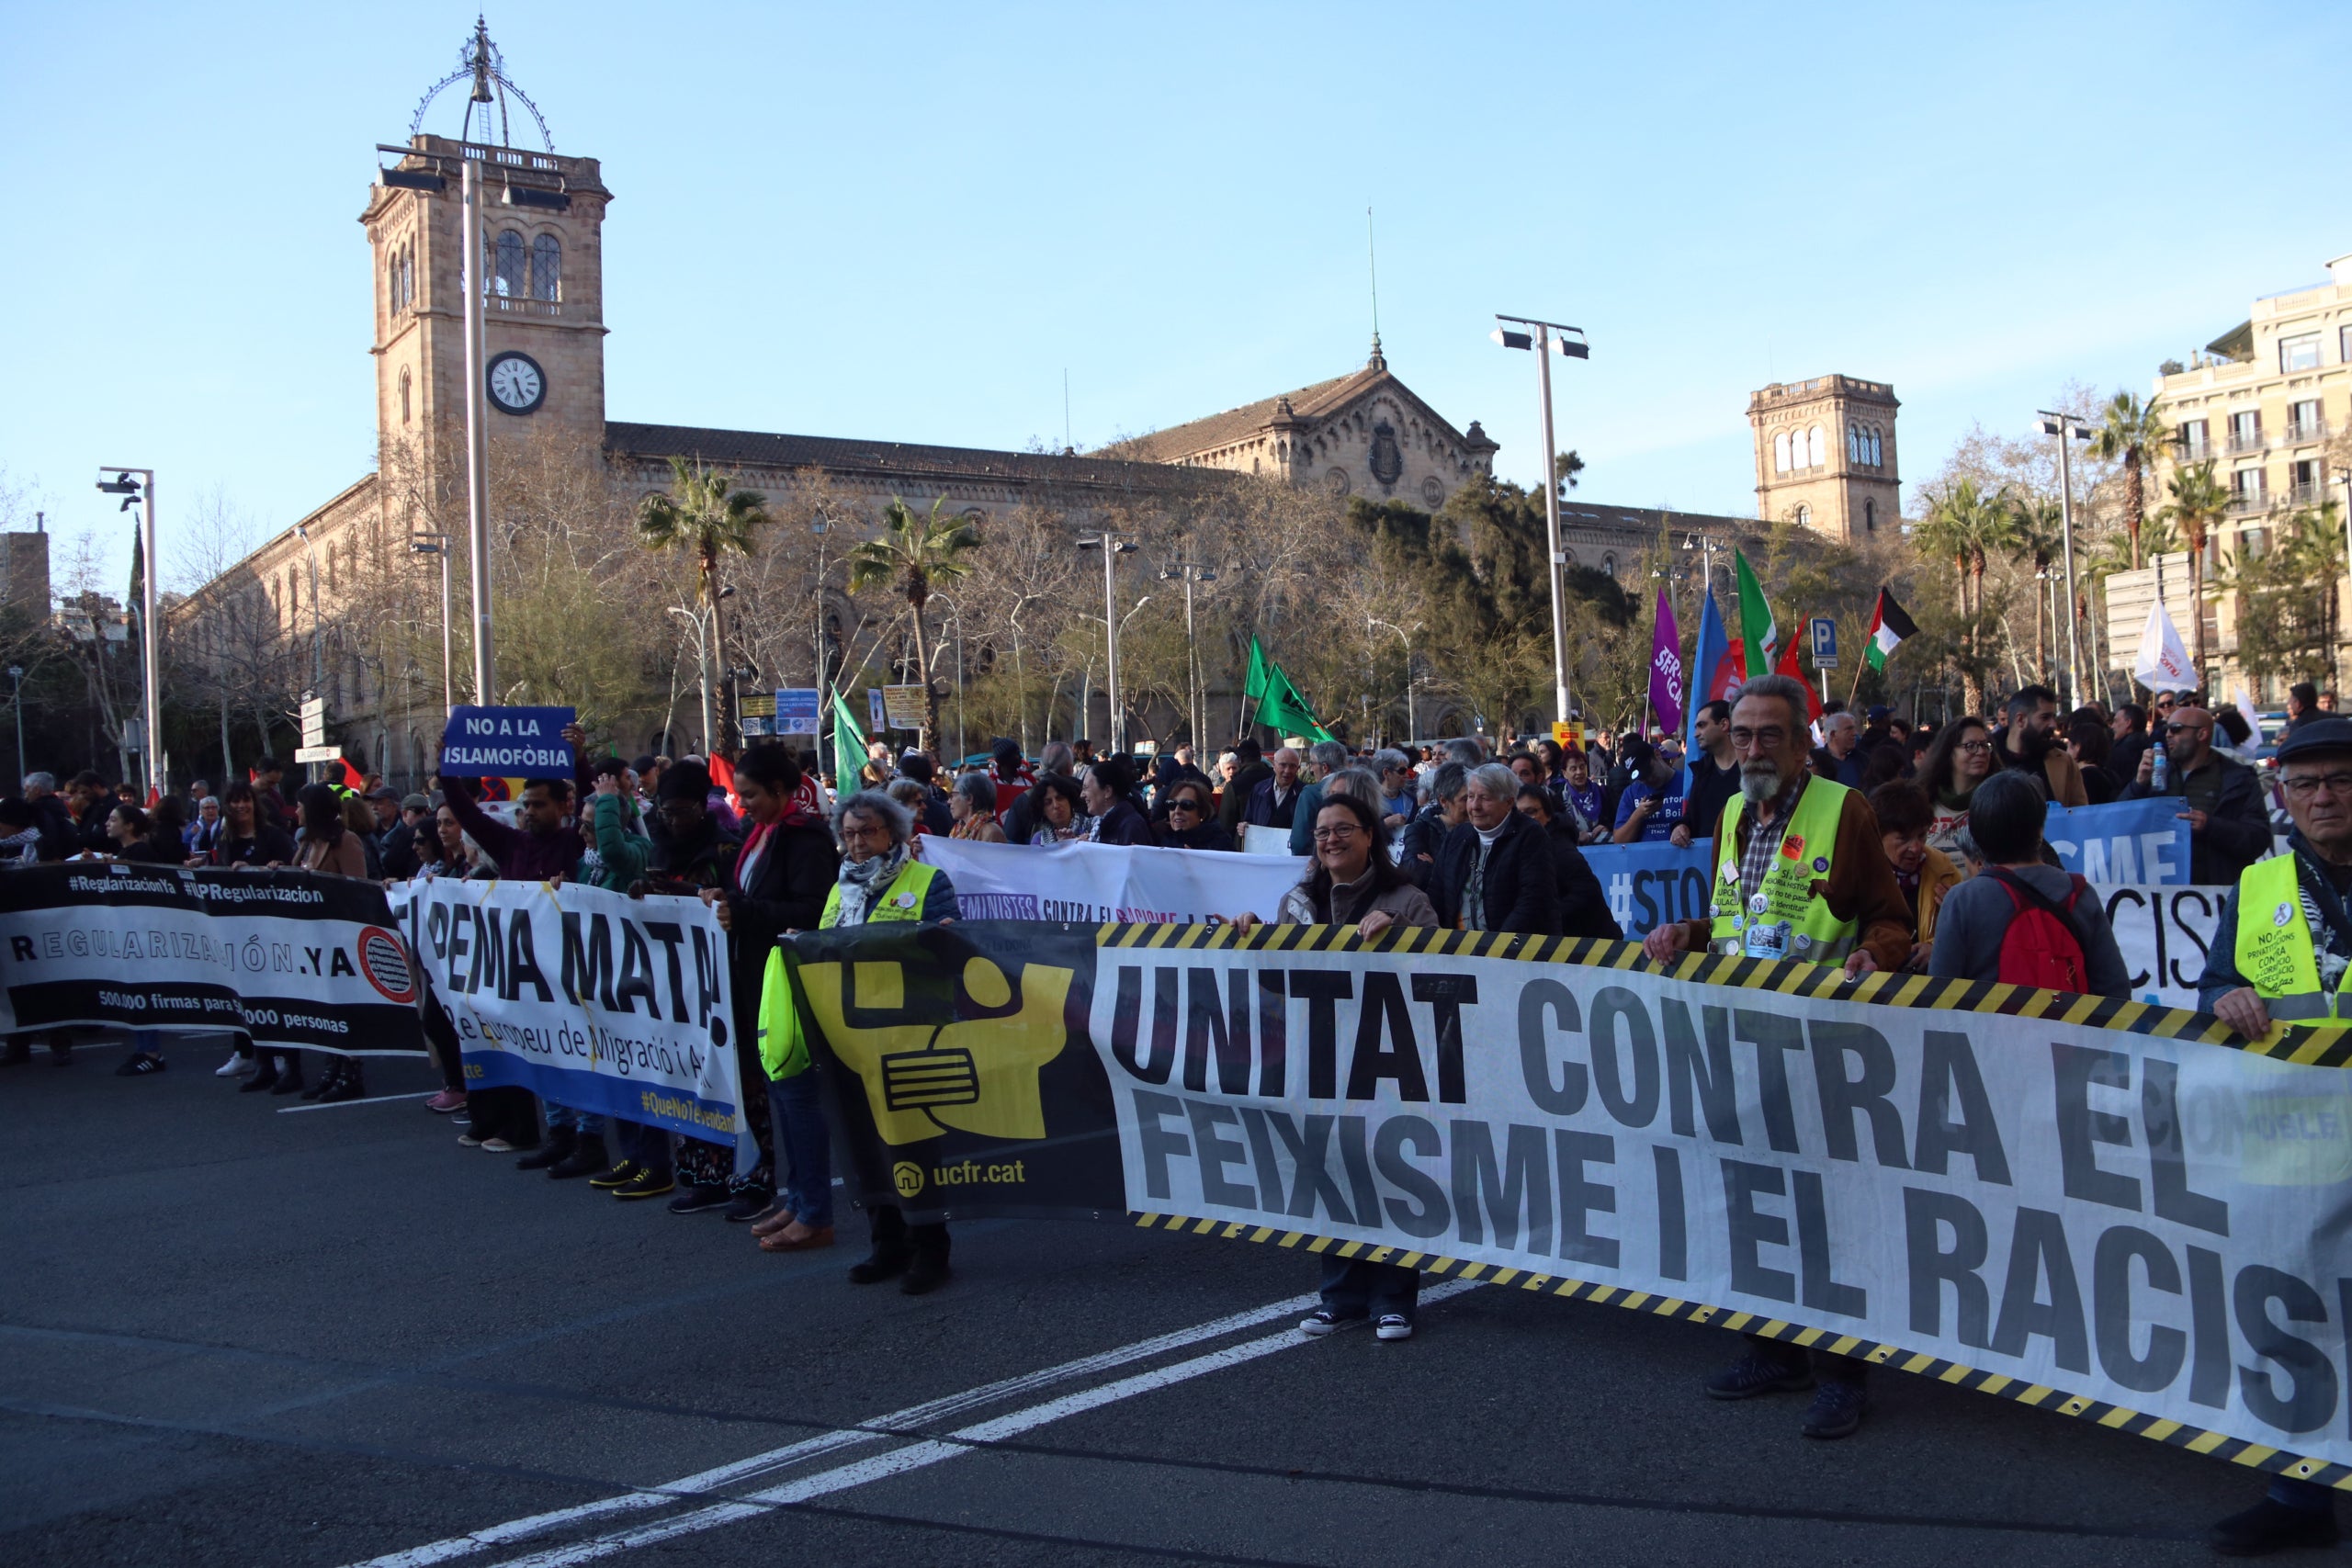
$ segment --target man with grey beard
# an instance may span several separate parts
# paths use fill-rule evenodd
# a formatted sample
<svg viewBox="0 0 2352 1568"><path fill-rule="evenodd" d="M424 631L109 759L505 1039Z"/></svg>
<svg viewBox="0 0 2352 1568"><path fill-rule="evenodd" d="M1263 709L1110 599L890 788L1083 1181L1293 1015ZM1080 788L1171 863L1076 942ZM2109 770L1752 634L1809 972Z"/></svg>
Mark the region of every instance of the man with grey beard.
<svg viewBox="0 0 2352 1568"><path fill-rule="evenodd" d="M1644 940L1647 957L1663 964L1690 951L1781 961L1842 964L1849 976L1903 967L1913 942L1910 913L1885 852L1877 819L1860 792L1808 772L1806 689L1793 678L1770 674L1747 681L1732 712L1731 739L1741 774L1741 793L1726 802L1715 829L1711 918L1658 927ZM1801 1430L1808 1437L1837 1439L1858 1430L1867 1408L1864 1362L1751 1335L1747 1355L1705 1385L1709 1396L1729 1400L1819 1386Z"/></svg>

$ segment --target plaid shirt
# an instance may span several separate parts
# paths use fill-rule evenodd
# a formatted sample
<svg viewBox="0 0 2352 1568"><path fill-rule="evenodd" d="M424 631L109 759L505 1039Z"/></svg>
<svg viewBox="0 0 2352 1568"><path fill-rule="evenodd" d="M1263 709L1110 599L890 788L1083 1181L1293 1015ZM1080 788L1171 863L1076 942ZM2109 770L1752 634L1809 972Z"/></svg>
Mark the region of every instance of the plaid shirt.
<svg viewBox="0 0 2352 1568"><path fill-rule="evenodd" d="M1741 898L1743 909L1750 908L1776 857L1810 773L1801 771L1792 787L1774 802L1744 813L1742 826L1748 835L1740 853Z"/></svg>

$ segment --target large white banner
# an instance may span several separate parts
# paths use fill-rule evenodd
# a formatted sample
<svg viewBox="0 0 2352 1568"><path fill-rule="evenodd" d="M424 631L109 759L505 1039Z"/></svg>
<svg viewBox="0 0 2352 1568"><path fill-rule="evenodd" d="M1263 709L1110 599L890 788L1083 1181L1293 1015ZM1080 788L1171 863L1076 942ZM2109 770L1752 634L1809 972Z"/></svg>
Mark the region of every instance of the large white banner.
<svg viewBox="0 0 2352 1568"><path fill-rule="evenodd" d="M437 880L404 885L399 895L405 932L436 1004L446 1010L461 1043L469 1087L520 1086L567 1107L655 1125L741 1147L743 1136L726 934L698 898L662 896L634 898L573 883Z"/></svg>
<svg viewBox="0 0 2352 1568"><path fill-rule="evenodd" d="M1112 921L1184 923L1218 921L1246 911L1269 920L1277 915L1282 897L1311 867L1306 859L1264 857L1229 852L1072 842L1045 847L1003 845L925 836L917 840L919 857L946 872L957 891L962 918L1094 923Z"/></svg>
<svg viewBox="0 0 2352 1568"><path fill-rule="evenodd" d="M2121 952L2135 999L2190 1010L2198 1009L2197 985L2231 887L2197 886L2121 886L2095 884L2092 890L2104 907Z"/></svg>
<svg viewBox="0 0 2352 1568"><path fill-rule="evenodd" d="M2036 1017L1855 1003L1832 981L1816 996L1695 982L1648 972L1442 953L1149 943L1099 947L1089 1007L1091 1046L1112 1087L1127 1204L1132 1210L1363 1242L1701 1304L1736 1326L1790 1322L1925 1356L2093 1401L2337 1463L2348 1462L2346 1329L2352 1323L2352 1077L2220 1046Z"/></svg>

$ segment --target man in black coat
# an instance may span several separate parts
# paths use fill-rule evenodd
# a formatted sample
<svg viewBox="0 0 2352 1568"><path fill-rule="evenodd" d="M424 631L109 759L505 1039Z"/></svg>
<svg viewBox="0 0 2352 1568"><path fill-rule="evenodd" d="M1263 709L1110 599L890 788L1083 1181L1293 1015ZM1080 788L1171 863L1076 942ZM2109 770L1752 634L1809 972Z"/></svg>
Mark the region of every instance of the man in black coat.
<svg viewBox="0 0 2352 1568"><path fill-rule="evenodd" d="M1261 746L1254 739L1244 739L1234 747L1236 766L1234 775L1225 784L1219 807L1219 822L1238 844L1251 795L1259 784L1272 778L1273 770L1263 761Z"/></svg>
<svg viewBox="0 0 2352 1568"><path fill-rule="evenodd" d="M1470 772L1464 794L1467 819L1446 835L1428 889L1442 925L1450 928L1555 936L1562 932L1555 857L1542 829L1513 808L1520 782L1507 766L1491 762Z"/></svg>

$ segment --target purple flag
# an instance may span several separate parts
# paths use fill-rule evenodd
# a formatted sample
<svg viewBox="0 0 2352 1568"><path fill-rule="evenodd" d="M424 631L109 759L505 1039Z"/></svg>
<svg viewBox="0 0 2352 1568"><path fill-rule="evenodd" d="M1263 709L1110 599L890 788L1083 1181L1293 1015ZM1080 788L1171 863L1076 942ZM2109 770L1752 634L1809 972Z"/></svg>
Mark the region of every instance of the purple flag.
<svg viewBox="0 0 2352 1568"><path fill-rule="evenodd" d="M1650 665L1649 701L1658 725L1670 735L1680 731L1686 692L1686 676L1677 624L1668 593L1662 587L1658 592L1653 650Z"/></svg>

